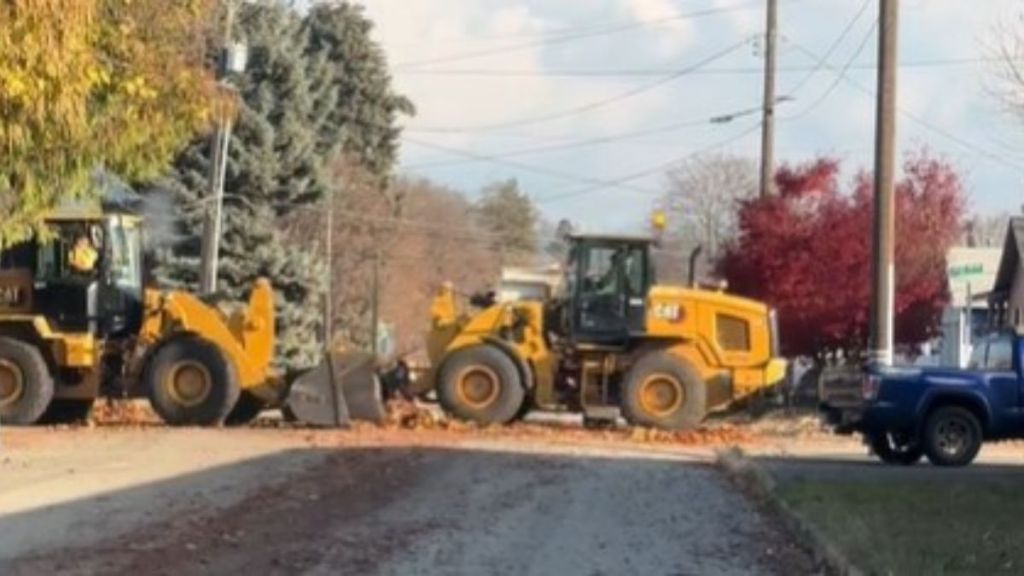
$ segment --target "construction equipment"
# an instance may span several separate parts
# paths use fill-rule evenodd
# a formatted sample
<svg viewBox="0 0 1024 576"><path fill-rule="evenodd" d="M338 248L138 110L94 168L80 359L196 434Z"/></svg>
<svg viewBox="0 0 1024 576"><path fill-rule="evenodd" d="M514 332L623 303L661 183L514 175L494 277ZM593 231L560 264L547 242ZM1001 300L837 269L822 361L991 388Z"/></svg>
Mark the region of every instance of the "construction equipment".
<svg viewBox="0 0 1024 576"><path fill-rule="evenodd" d="M570 252L563 285L550 299L506 302L474 302L483 310L470 314L459 312L453 287L447 284L434 300L427 346L432 368L408 387L411 394L435 392L443 408L458 418L489 424L510 422L532 409L582 412L587 423L605 423L623 416L632 424L676 430L695 427L710 413L754 396L782 382L787 365L779 357L774 313L764 304L711 289L659 285L655 282L651 238L569 235Z"/></svg>
<svg viewBox="0 0 1024 576"><path fill-rule="evenodd" d="M288 393L292 384L274 370L275 325L273 289L265 279L255 282L247 305L229 314L185 291L158 291L143 285L143 219L123 211L78 208L59 211L48 218L45 232L0 251L0 422L15 424L84 420L98 396L146 396L160 417L171 425L201 425L238 424L251 421L262 409L292 403ZM376 373L359 371L347 374L314 370L300 377L302 394L293 402L292 412L306 415L317 398L336 397L335 406L345 406L345 414L310 418L312 424L343 425L354 417L380 421L383 416Z"/></svg>

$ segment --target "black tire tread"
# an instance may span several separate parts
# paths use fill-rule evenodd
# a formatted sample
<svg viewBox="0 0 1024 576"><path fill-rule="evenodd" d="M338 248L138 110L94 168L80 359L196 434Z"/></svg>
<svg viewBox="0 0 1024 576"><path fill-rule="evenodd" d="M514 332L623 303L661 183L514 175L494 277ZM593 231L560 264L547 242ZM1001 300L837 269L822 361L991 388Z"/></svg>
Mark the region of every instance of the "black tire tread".
<svg viewBox="0 0 1024 576"><path fill-rule="evenodd" d="M639 358L622 378L621 407L623 415L630 424L669 430L683 430L695 428L703 421L707 413L706 387L696 370L685 360L663 351L647 352ZM682 383L686 397L684 404L674 413L668 416L662 417L647 413L639 403L639 388L647 376L655 373L667 373L674 376Z"/></svg>
<svg viewBox="0 0 1024 576"><path fill-rule="evenodd" d="M933 465L947 467L957 467L969 465L975 459L981 448L984 440L983 429L977 417L971 410L960 406L952 405L938 407L930 412L925 422L923 434L923 443L926 456ZM962 454L955 458L951 458L939 449L934 436L938 425L941 419L954 417L963 419L971 429L972 438L968 447Z"/></svg>
<svg viewBox="0 0 1024 576"><path fill-rule="evenodd" d="M446 411L459 419L471 421L484 425L505 424L514 420L524 407L526 402L522 379L514 362L505 352L494 346L485 344L468 347L454 352L441 366L437 383L437 394L439 402ZM501 386L498 399L488 407L479 409L461 403L455 391L455 377L466 367L475 364L487 366L498 375Z"/></svg>
<svg viewBox="0 0 1024 576"><path fill-rule="evenodd" d="M924 449L919 441L915 440L914 445L903 451L894 450L890 444L887 433L883 432L879 433L872 433L868 435L867 439L872 452L876 456L885 464L907 466L916 464L924 456Z"/></svg>
<svg viewBox="0 0 1024 576"><path fill-rule="evenodd" d="M19 366L23 374L25 390L21 400L12 405L0 410L0 423L11 425L32 425L39 421L52 401L54 393L54 381L50 370L41 352L35 345L9 337L0 337L0 356Z"/></svg>
<svg viewBox="0 0 1024 576"><path fill-rule="evenodd" d="M213 343L196 336L182 336L163 344L147 362L143 375L143 385L152 407L165 423L174 426L218 426L223 424L238 401L241 392L234 368L222 351ZM163 372L176 362L186 358L202 363L210 372L214 384L212 393L202 404L192 407L181 406L172 400L162 389Z"/></svg>

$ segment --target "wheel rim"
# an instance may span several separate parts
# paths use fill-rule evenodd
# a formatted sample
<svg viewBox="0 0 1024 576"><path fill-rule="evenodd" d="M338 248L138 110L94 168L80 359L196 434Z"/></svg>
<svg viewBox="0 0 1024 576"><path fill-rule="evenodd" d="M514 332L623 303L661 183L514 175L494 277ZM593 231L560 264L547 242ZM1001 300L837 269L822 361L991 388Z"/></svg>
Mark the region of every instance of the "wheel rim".
<svg viewBox="0 0 1024 576"><path fill-rule="evenodd" d="M208 369L197 361L185 360L173 365L164 379L164 388L175 402L186 407L194 407L204 402L209 396L212 389L212 377Z"/></svg>
<svg viewBox="0 0 1024 576"><path fill-rule="evenodd" d="M685 392L681 383L675 378L666 374L656 374L647 377L640 386L640 402L643 409L648 413L658 417L668 416L677 411L685 403Z"/></svg>
<svg viewBox="0 0 1024 576"><path fill-rule="evenodd" d="M487 407L497 399L500 393L500 380L497 374L489 368L484 366L472 366L462 371L458 376L456 389L460 400L466 405L477 409Z"/></svg>
<svg viewBox="0 0 1024 576"><path fill-rule="evenodd" d="M20 368L12 362L4 359L0 359L0 408L4 408L11 405L20 400L24 392L24 376Z"/></svg>
<svg viewBox="0 0 1024 576"><path fill-rule="evenodd" d="M967 423L959 419L947 419L940 422L936 428L936 435L937 445L940 451L944 454L951 457L957 457L965 451L968 444L971 433Z"/></svg>

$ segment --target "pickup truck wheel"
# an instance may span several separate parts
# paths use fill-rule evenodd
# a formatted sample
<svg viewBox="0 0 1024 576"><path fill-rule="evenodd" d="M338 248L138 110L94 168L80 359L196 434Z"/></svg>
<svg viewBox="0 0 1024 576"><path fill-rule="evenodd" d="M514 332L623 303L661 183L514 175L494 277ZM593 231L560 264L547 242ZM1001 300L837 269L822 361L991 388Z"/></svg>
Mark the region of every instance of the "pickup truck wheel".
<svg viewBox="0 0 1024 576"><path fill-rule="evenodd" d="M897 465L912 465L918 462L924 454L924 450L920 443L908 435L890 432L868 434L867 440L872 451L883 463Z"/></svg>
<svg viewBox="0 0 1024 576"><path fill-rule="evenodd" d="M938 466L965 466L972 462L980 450L983 440L982 428L977 418L970 410L957 406L945 406L937 409L930 414L926 421L924 432L924 450L930 462Z"/></svg>

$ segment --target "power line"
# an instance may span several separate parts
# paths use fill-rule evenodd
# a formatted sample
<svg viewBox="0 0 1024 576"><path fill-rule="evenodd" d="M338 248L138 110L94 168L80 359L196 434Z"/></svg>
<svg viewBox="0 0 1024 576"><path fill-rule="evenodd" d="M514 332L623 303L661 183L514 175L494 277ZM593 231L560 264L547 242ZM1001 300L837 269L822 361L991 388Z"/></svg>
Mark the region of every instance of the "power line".
<svg viewBox="0 0 1024 576"><path fill-rule="evenodd" d="M653 135L672 132L687 128L711 125L718 118L726 118L733 119L758 113L761 107L752 107L726 114L721 114L705 118L673 123L667 125L604 136L573 140L568 142L528 147L508 151L492 153L491 156L504 159L557 151L562 151L618 142ZM458 165L483 161L484 160L474 158L463 160L441 160L424 162L405 166L406 170L417 170Z"/></svg>
<svg viewBox="0 0 1024 576"><path fill-rule="evenodd" d="M830 96L846 76L849 70L849 66L858 58L874 35L874 33L878 26L878 20L875 19L862 40L856 49L854 53L838 73L834 80L823 93L808 106L801 111L793 115L782 118L784 121L796 120L804 118L814 110ZM825 66L827 57L819 60L819 65Z"/></svg>
<svg viewBox="0 0 1024 576"><path fill-rule="evenodd" d="M675 73L680 69L666 68L578 69L553 69L541 70L527 69L463 68L451 69L440 68L403 71L403 75L418 75L464 77L523 78L625 78L663 76ZM910 60L899 63L899 68L910 69L919 69L972 66L1002 62L1003 58L993 57L958 57L952 58ZM706 67L689 72L688 75L712 76L717 75L763 75L763 68L758 66L733 66L731 67ZM822 70L822 65L784 65L778 67L777 72L793 74ZM877 66L872 62L859 62L849 66L850 70L874 71Z"/></svg>
<svg viewBox="0 0 1024 576"><path fill-rule="evenodd" d="M642 28L652 24L674 21L680 21L752 9L761 6L760 0L718 8L713 8L644 21L636 21L590 30L551 35L537 40L488 49L467 52L434 58L397 63L394 67L395 71L403 72L410 69L429 65L479 59L494 55L524 50L536 47L557 45L594 37L605 36Z"/></svg>
<svg viewBox="0 0 1024 576"><path fill-rule="evenodd" d="M865 0L857 11L844 27L840 34L830 46L822 57L809 71L807 75L785 94L792 95L801 90L822 68L846 38L872 2L872 0ZM852 65L853 59L847 64ZM859 55L860 50L856 51Z"/></svg>
<svg viewBox="0 0 1024 576"><path fill-rule="evenodd" d="M912 122L959 145L964 148L1005 167L1010 168L1018 172L1024 173L1024 165L1019 164L985 148L952 133L898 106L897 111L903 116ZM876 93L850 77L847 73L837 69L828 63L826 67L850 86L873 100ZM794 42L796 48L817 61L817 55L812 51Z"/></svg>
<svg viewBox="0 0 1024 576"><path fill-rule="evenodd" d="M513 127L531 125L548 122L579 115L612 105L658 88L708 64L723 58L734 52L749 42L751 38L744 39L725 48L691 65L651 82L610 97L588 103L583 105L549 114L488 125L465 127L423 127L419 128L411 127L407 130L412 132L435 133L455 133L496 130Z"/></svg>
<svg viewBox="0 0 1024 576"><path fill-rule="evenodd" d="M590 194L614 187L645 177L662 172L685 160L717 149L740 140L760 129L762 123L758 122L744 130L727 138L663 163L598 184L577 190L538 199L536 204L545 204Z"/></svg>
<svg viewBox="0 0 1024 576"><path fill-rule="evenodd" d="M454 154L460 156L494 164L502 165L537 174L574 182L595 185L605 185L610 183L600 179L574 174L509 160L503 158L450 147L433 143L405 137L405 141L417 145ZM651 189L630 185L626 188L643 193L652 193Z"/></svg>

